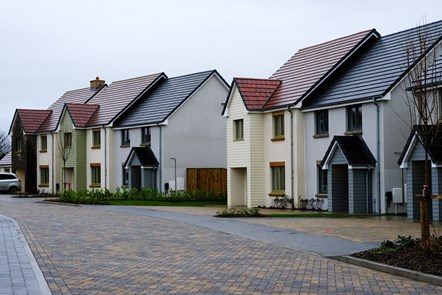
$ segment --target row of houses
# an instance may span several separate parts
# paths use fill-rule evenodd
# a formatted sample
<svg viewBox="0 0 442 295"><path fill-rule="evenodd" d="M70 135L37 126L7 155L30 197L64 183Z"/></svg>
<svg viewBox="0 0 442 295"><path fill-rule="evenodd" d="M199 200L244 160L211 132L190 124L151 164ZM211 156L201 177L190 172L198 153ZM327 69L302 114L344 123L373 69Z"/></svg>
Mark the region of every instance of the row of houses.
<svg viewBox="0 0 442 295"><path fill-rule="evenodd" d="M174 189L184 189L185 168L226 168L226 154L225 121L220 115L223 103L230 87L216 70L209 71L168 78L165 73L155 74L113 82L109 86L98 77L90 82L90 87L69 91L51 105L48 109L42 110L16 109L10 129L12 141L12 169L22 181L23 190L27 193L41 192L51 194L60 192L64 189L82 190L93 189L106 189L113 191L124 185L130 188L151 188L159 190L167 190L170 185Z"/></svg>
<svg viewBox="0 0 442 295"><path fill-rule="evenodd" d="M12 168L24 182L25 191L58 192L61 185L75 190L105 188L112 191L123 185L136 188L149 187L164 191L171 185L178 189L185 189L185 169L191 167L227 168L228 206L271 206L275 198L289 196L298 208L302 199L321 199L322 209L334 212L368 213L389 211L387 197L394 195L395 210L407 212L409 218L419 218L418 202L413 196L422 191L423 149L418 129L412 130L413 121L407 99L411 99L414 81L411 74L417 65L424 63L430 68L441 68L442 21L419 27L382 37L375 29L361 32L299 50L268 79L234 78L230 87L216 71L211 71L169 78L163 73L114 82L108 85L98 78L92 81L90 87L68 92L46 110L17 110L11 125L12 145ZM437 150L432 153L432 194L442 194L441 166ZM436 198L432 203L432 218L441 220L442 202ZM436 101L441 99L441 83L432 83L428 86ZM410 51L418 46L421 51L417 55Z"/></svg>

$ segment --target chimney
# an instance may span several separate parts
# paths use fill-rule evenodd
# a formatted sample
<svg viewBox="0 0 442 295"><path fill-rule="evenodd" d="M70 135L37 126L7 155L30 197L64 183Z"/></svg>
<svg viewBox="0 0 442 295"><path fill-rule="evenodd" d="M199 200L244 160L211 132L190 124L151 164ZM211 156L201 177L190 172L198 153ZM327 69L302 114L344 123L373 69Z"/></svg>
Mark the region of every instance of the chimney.
<svg viewBox="0 0 442 295"><path fill-rule="evenodd" d="M100 88L105 85L105 80L100 80L99 76L98 78L97 76L95 80L91 80L90 83L90 89L94 91L99 89Z"/></svg>

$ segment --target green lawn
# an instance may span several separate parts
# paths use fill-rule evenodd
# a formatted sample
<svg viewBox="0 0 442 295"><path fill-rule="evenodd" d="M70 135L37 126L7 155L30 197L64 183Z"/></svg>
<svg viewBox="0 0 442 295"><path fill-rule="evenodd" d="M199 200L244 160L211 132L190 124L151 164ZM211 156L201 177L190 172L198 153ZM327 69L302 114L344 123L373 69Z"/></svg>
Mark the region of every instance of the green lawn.
<svg viewBox="0 0 442 295"><path fill-rule="evenodd" d="M327 213L323 212L325 213L290 213L272 214L268 214L265 216L271 217L286 218L284 217L291 218L351 218L363 217L382 216L386 214L360 214L338 213Z"/></svg>
<svg viewBox="0 0 442 295"><path fill-rule="evenodd" d="M228 204L224 201L182 201L178 202L162 201L157 201L137 200L114 200L109 203L112 205L135 206L182 206L193 207L216 206L221 206L221 205L225 206Z"/></svg>

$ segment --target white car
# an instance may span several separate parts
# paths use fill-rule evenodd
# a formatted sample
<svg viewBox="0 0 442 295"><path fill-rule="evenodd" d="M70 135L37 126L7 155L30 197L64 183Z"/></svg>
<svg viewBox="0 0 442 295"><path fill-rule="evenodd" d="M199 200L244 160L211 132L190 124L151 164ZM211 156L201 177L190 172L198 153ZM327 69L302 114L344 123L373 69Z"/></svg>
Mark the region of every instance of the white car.
<svg viewBox="0 0 442 295"><path fill-rule="evenodd" d="M16 193L17 191L21 191L21 182L19 178L13 173L0 173L0 191L7 191L10 193Z"/></svg>

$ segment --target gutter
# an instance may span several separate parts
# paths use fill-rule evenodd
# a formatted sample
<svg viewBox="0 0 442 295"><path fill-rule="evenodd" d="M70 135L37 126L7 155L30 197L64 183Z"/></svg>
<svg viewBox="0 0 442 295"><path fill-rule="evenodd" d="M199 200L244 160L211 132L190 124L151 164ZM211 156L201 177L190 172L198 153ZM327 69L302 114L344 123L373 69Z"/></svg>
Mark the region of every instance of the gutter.
<svg viewBox="0 0 442 295"><path fill-rule="evenodd" d="M287 110L290 114L290 156L291 176L291 184L290 182L291 187L292 201L291 200L292 210L296 209L295 208L294 202L294 154L293 150L294 146L293 141L293 113L288 105Z"/></svg>

